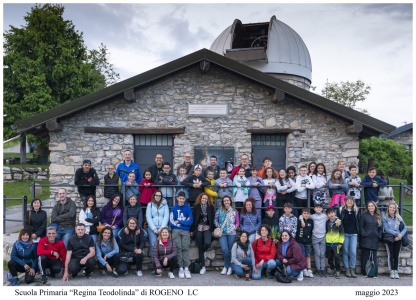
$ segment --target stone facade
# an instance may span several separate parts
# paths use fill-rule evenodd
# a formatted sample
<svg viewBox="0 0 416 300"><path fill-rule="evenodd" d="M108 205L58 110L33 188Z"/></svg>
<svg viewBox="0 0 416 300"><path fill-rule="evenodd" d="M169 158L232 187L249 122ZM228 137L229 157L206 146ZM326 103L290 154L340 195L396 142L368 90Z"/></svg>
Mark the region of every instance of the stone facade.
<svg viewBox="0 0 416 300"><path fill-rule="evenodd" d="M407 149L412 149L413 141L413 130L408 130L396 135L395 135L389 138L391 139L398 143L405 145Z"/></svg>
<svg viewBox="0 0 416 300"><path fill-rule="evenodd" d="M193 153L193 146L212 146L235 147L235 161L239 162L240 154L251 153L251 135L246 129L299 129L307 132L295 131L287 135L286 145L286 165L298 166L311 161L322 162L326 165L328 171L332 171L338 160L342 159L348 164L357 163L359 140L357 134L347 134L346 129L350 124L327 113L298 100L287 99L276 103L271 102L274 90L227 71L213 64L208 74L202 74L197 66L188 68L153 82L147 86L135 91L136 102L128 102L123 99L111 99L89 108L75 115L59 120L63 131L50 132L50 184L73 183L75 170L80 167L84 158L90 158L101 179L105 173L105 165L109 163L118 164L122 159L122 149L134 148L134 137L130 134L93 134L84 132L84 126L126 128L153 128L164 129L185 127L185 134L174 135L174 161L175 169L182 161L182 154L186 151ZM225 117L201 117L187 116L188 104L228 104L229 114ZM149 161L153 161L154 157L149 157Z"/></svg>
<svg viewBox="0 0 416 300"><path fill-rule="evenodd" d="M13 168L3 166L3 181L5 182L9 181L22 180L48 180L49 175L49 171L48 169L36 168L19 168L11 167Z"/></svg>

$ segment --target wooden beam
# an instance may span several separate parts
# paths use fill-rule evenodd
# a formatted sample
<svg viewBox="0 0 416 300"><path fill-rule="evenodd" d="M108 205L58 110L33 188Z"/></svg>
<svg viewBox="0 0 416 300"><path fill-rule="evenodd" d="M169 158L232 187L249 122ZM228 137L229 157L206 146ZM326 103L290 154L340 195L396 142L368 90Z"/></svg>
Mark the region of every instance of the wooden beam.
<svg viewBox="0 0 416 300"><path fill-rule="evenodd" d="M363 126L362 124L355 121L354 120L353 125L352 125L348 127L347 126L346 132L350 134L357 133L361 133L363 130Z"/></svg>
<svg viewBox="0 0 416 300"><path fill-rule="evenodd" d="M185 132L185 127L179 128L125 128L105 127L84 127L84 132L87 133L100 133L123 134L184 134Z"/></svg>
<svg viewBox="0 0 416 300"><path fill-rule="evenodd" d="M275 92L272 97L272 103L276 103L284 100L285 99L286 93L283 91L279 89L275 89Z"/></svg>
<svg viewBox="0 0 416 300"><path fill-rule="evenodd" d="M305 133L306 131L307 130L299 129L280 128L268 128L266 129L247 129L246 132L256 134L273 134L292 133L296 131L301 133Z"/></svg>
<svg viewBox="0 0 416 300"><path fill-rule="evenodd" d="M134 95L134 90L132 87L131 89L125 90L124 93L124 97L128 102L132 103L136 102L135 93Z"/></svg>
<svg viewBox="0 0 416 300"><path fill-rule="evenodd" d="M57 119L53 119L46 122L46 128L47 128L49 132L57 132L62 130L62 125L56 121L58 120ZM37 127L36 129L38 129Z"/></svg>

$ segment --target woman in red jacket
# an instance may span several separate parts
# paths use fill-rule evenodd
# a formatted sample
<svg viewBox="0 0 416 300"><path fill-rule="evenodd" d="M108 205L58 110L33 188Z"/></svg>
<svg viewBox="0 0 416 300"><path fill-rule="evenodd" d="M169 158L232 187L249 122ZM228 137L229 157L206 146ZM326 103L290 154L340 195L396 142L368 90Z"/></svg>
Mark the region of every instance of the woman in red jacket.
<svg viewBox="0 0 416 300"><path fill-rule="evenodd" d="M272 279L271 271L276 267L276 263L275 259L276 255L276 249L275 244L269 236L271 231L269 226L265 224L262 224L259 229L261 237L253 242L252 245L253 250L255 259L255 268L253 271L252 277L254 280L258 280L261 278L262 270L266 268L266 275L268 279ZM257 273L255 269L258 269Z"/></svg>
<svg viewBox="0 0 416 300"><path fill-rule="evenodd" d="M277 267L282 269L284 267L288 276L297 277L298 282L303 280L303 270L307 268L306 260L303 254L299 245L288 230L283 230L281 236L281 241L278 245L277 254L277 259L276 261Z"/></svg>

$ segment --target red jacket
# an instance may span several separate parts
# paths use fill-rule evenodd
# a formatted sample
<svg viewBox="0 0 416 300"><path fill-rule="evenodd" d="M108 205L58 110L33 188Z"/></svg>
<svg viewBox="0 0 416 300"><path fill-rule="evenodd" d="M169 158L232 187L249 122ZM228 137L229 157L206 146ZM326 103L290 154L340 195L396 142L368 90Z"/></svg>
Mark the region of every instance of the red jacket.
<svg viewBox="0 0 416 300"><path fill-rule="evenodd" d="M139 202L141 203L139 204L143 204L147 205L150 201L151 203L153 193L157 190L158 190L158 188L153 186L154 184L154 183L146 179L144 179L138 184L142 185L146 183L150 183L150 186L148 187L140 186L139 189L140 194L141 193Z"/></svg>
<svg viewBox="0 0 416 300"><path fill-rule="evenodd" d="M265 245L261 238L259 238L252 243L252 247L254 252L255 260L255 264L258 264L262 259L265 263L269 260L274 260L276 256L276 250L275 243L269 237Z"/></svg>
<svg viewBox="0 0 416 300"><path fill-rule="evenodd" d="M38 256L45 255L49 259L54 260L58 259L51 252L55 252L59 253L59 258L61 259L63 268L65 268L66 253L66 249L64 244L61 240L57 242L53 243L48 242L48 237L44 237L39 240L37 248L37 254Z"/></svg>
<svg viewBox="0 0 416 300"><path fill-rule="evenodd" d="M292 238L289 240L289 244L286 251L286 256L284 257L282 254L282 242L279 242L278 245L277 253L277 257L281 262L285 257L288 261L287 264L285 264L291 266L291 270L302 270L307 268L306 260L299 245L295 240L296 239Z"/></svg>

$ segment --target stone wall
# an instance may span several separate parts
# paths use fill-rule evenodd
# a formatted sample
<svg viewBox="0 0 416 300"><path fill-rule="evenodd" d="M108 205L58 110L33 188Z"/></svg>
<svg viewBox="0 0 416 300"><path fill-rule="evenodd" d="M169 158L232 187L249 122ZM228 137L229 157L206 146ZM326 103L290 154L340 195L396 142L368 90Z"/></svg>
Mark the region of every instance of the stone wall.
<svg viewBox="0 0 416 300"><path fill-rule="evenodd" d="M27 180L48 180L49 176L49 171L48 169L36 168L23 168L7 167L3 166L3 181Z"/></svg>
<svg viewBox="0 0 416 300"><path fill-rule="evenodd" d="M175 168L181 163L183 151L193 152L193 146L232 146L235 150L235 161L238 162L241 154L251 152L251 134L246 129L303 129L306 133L294 132L287 135L287 147L286 164L298 166L311 161L324 162L328 171L332 171L338 160L343 159L348 164L357 163L359 140L357 134L347 134L346 129L350 124L300 101L287 99L276 104L271 102L274 91L213 65L208 74L201 74L198 67L191 67L178 73L167 76L135 92L137 101L130 103L122 99L112 99L90 108L68 118L59 120L62 126L62 131L50 133L50 184L73 183L75 170L80 167L84 158L90 158L101 179L105 173L105 165L109 163L118 164L122 159L122 149L134 147L133 134L92 134L84 132L84 126L127 128L186 128L184 134L174 135L174 162ZM230 114L225 117L196 117L187 115L188 104L228 104ZM153 163L154 157L148 157Z"/></svg>
<svg viewBox="0 0 416 300"><path fill-rule="evenodd" d="M394 136L389 139L391 139L398 143L406 145L412 145L413 143L413 130L408 130L406 131L401 133Z"/></svg>

